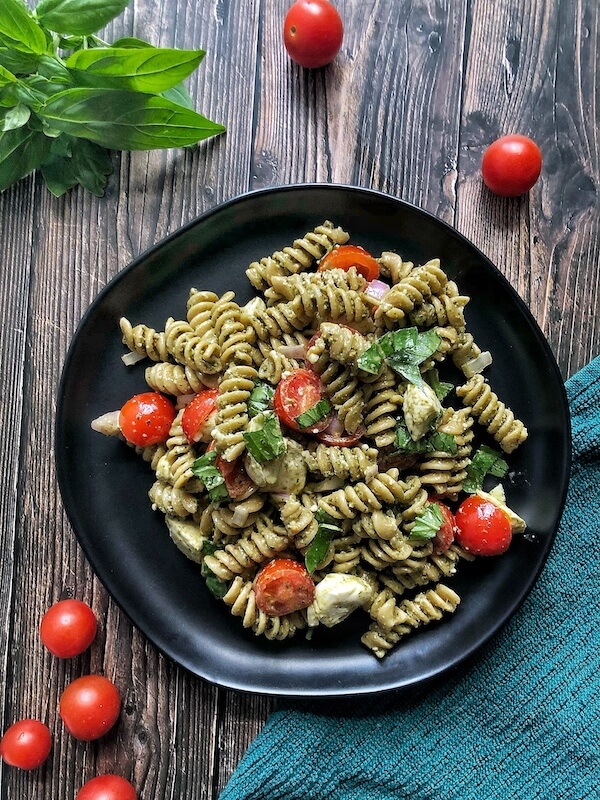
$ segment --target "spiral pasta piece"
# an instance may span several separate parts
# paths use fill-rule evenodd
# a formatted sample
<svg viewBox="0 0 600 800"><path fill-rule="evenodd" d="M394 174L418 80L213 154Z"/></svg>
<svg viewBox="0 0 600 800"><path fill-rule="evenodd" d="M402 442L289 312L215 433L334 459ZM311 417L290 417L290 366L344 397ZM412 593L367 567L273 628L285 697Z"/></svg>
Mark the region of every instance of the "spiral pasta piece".
<svg viewBox="0 0 600 800"><path fill-rule="evenodd" d="M405 561L413 553L413 548L407 538L398 532L390 540L368 538L360 548L360 555L362 560L371 567L377 570L382 570L389 566L398 562Z"/></svg>
<svg viewBox="0 0 600 800"><path fill-rule="evenodd" d="M360 482L319 497L317 504L324 512L336 519L354 519L358 514L370 511L379 510L385 505L397 503L405 506L413 495L412 486L399 479L397 469L393 468L385 472L380 472L368 483ZM416 482L420 489L420 483L414 475L412 483Z"/></svg>
<svg viewBox="0 0 600 800"><path fill-rule="evenodd" d="M423 304L430 296L439 294L445 287L447 283L446 275L440 266L439 259L432 259L424 265L414 268L409 275L398 282L386 293L377 308L374 315L376 322L389 328L407 325L407 316L415 307Z"/></svg>
<svg viewBox="0 0 600 800"><path fill-rule="evenodd" d="M165 341L167 349L176 362L200 373L214 374L220 371L221 367L219 347L215 337L211 335L200 336L190 324L183 320L169 319L165 327Z"/></svg>
<svg viewBox="0 0 600 800"><path fill-rule="evenodd" d="M469 297L460 295L455 281L448 281L444 290L439 296L433 295L426 301L408 314L411 324L423 327L443 326L450 326L460 331L464 330L465 324L464 308L469 301Z"/></svg>
<svg viewBox="0 0 600 800"><path fill-rule="evenodd" d="M274 338L283 337L284 334L292 334L298 330L302 330L309 325L310 319L305 313L302 307L298 308L294 301L279 304L275 306L267 307L263 301L253 301L242 309L242 321L253 330L257 338L263 341L268 341Z"/></svg>
<svg viewBox="0 0 600 800"><path fill-rule="evenodd" d="M194 394L207 388L207 383L201 378L199 373L187 366L165 362L160 362L146 368L145 373L145 379L148 386L154 390L168 395L179 396Z"/></svg>
<svg viewBox="0 0 600 800"><path fill-rule="evenodd" d="M365 436L373 440L378 448L384 448L394 444L396 437L395 431L399 412L401 411L406 383L399 380L397 374L386 364L382 371L374 382L370 384L365 390L364 423L366 428Z"/></svg>
<svg viewBox="0 0 600 800"><path fill-rule="evenodd" d="M463 385L456 389L457 396L461 398L464 405L470 407L474 416L480 424L484 426L506 453L510 453L526 440L528 433L526 428L520 420L516 419L511 409L501 402L482 375L476 374Z"/></svg>
<svg viewBox="0 0 600 800"><path fill-rule="evenodd" d="M392 284L396 284L408 276L414 268L414 263L410 261L404 261L399 254L389 251L383 251L378 261L382 278L388 278Z"/></svg>
<svg viewBox="0 0 600 800"><path fill-rule="evenodd" d="M248 414L247 403L258 375L257 371L252 365L232 363L227 369L219 385L219 394L216 399L217 419L213 434L216 449L226 461L233 461L245 451L245 443L243 435L248 423Z"/></svg>
<svg viewBox="0 0 600 800"><path fill-rule="evenodd" d="M171 357L166 345L164 332L158 332L154 329L144 324L139 324L133 327L128 319L122 317L119 322L120 328L123 336L122 341L131 351L155 361L172 361Z"/></svg>
<svg viewBox="0 0 600 800"><path fill-rule="evenodd" d="M283 526L275 526L262 516L256 522L248 532L234 543L225 545L223 549L217 550L211 555L205 556L204 563L219 579L227 581L240 574L245 573L249 570L254 571L257 565L262 564L287 548L290 542L289 534Z"/></svg>
<svg viewBox="0 0 600 800"><path fill-rule="evenodd" d="M171 426L166 444L165 452L155 465L156 477L178 489L185 487L189 490L198 491L202 489L204 485L193 475L192 466L198 456L183 431L182 424L183 408L177 414Z"/></svg>
<svg viewBox="0 0 600 800"><path fill-rule="evenodd" d="M318 226L311 232L306 233L304 237L294 241L292 247L285 247L280 251L276 251L271 255L249 265L246 274L252 285L259 290L264 290L271 285L273 277L290 275L307 269L329 252L334 245L345 244L349 238L349 234L327 220L322 224Z"/></svg>
<svg viewBox="0 0 600 800"><path fill-rule="evenodd" d="M345 291L354 291L361 292L366 288L367 282L365 278L357 272L356 267L352 267L348 270L336 269L313 273L304 272L284 277L278 276L273 276L271 287L265 290L264 295L269 301L292 300L298 295L314 286L324 290L330 288Z"/></svg>
<svg viewBox="0 0 600 800"><path fill-rule="evenodd" d="M378 471L377 464L378 450L367 445L342 448L323 444L319 444L303 451L303 456L309 471L317 473L326 478L330 477L357 480L366 475L373 475Z"/></svg>
<svg viewBox="0 0 600 800"><path fill-rule="evenodd" d="M290 307L298 317L306 319L317 324L326 320L336 321L340 320L346 323L357 324L365 321L370 322L370 308L364 297L363 293L353 290L340 289L333 285L309 284L302 293L289 302Z"/></svg>
<svg viewBox="0 0 600 800"><path fill-rule="evenodd" d="M307 350L306 355L308 361L312 364L323 365L325 359L333 360L349 368L352 373L359 376L363 382L371 382L376 380L378 376L361 371L356 361L371 345L371 340L356 330L334 323L322 322L319 329L319 335L313 343Z"/></svg>
<svg viewBox="0 0 600 800"><path fill-rule="evenodd" d="M167 515L185 518L194 514L199 510L199 498L183 489L177 488L166 482L161 480L156 480L150 489L148 494L154 509L158 509Z"/></svg>
<svg viewBox="0 0 600 800"><path fill-rule="evenodd" d="M466 477L472 451L472 442L474 435L472 428L474 422L470 408L455 410L446 410L438 427L439 431L453 436L457 451L453 454L441 451L429 452L419 464L420 479L423 486L431 488L437 496L455 499L462 490L462 483Z"/></svg>

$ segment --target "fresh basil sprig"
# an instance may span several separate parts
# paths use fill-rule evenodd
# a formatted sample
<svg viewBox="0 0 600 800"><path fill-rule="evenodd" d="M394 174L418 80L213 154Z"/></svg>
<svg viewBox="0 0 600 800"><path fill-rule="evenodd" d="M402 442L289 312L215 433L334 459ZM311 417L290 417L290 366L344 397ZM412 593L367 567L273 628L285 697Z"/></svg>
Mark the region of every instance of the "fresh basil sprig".
<svg viewBox="0 0 600 800"><path fill-rule="evenodd" d="M421 387L423 381L419 366L423 362L438 348L441 340L435 331L419 331L416 327L412 327L386 333L370 345L357 360L357 366L365 372L378 375L385 363L410 382Z"/></svg>
<svg viewBox="0 0 600 800"><path fill-rule="evenodd" d="M212 502L220 502L230 499L225 483L224 477L216 465L216 451L212 450L205 453L194 461L191 467L192 473L202 481L207 491Z"/></svg>
<svg viewBox="0 0 600 800"><path fill-rule="evenodd" d="M94 34L125 9L130 0L40 0L34 12L30 11L23 0L0 0L0 192L38 168L49 190L58 197L78 184L101 197L112 166L107 150L147 150L189 146L224 131L224 127L196 112L183 82L198 67L205 51L155 47L146 41L130 37L108 45Z"/></svg>
<svg viewBox="0 0 600 800"><path fill-rule="evenodd" d="M260 463L274 459L286 452L286 443L281 430L279 420L273 411L264 411L257 415L253 419L256 426L254 430L244 431L243 436L248 452Z"/></svg>
<svg viewBox="0 0 600 800"><path fill-rule="evenodd" d="M443 516L439 504L435 503L429 503L423 512L415 518L413 526L410 532L410 538L421 539L433 539L443 524Z"/></svg>
<svg viewBox="0 0 600 800"><path fill-rule="evenodd" d="M312 574L317 567L323 560L327 554L332 540L342 532L341 528L334 523L334 520L321 510L317 510L315 517L318 523L317 531L313 539L307 549L305 555L305 565L308 572Z"/></svg>
<svg viewBox="0 0 600 800"><path fill-rule="evenodd" d="M450 434L435 430L431 431L417 441L413 440L405 423L401 421L397 424L396 431L396 452L404 454L422 454L435 451L447 453L454 455L457 451L458 447L454 436Z"/></svg>
<svg viewBox="0 0 600 800"><path fill-rule="evenodd" d="M482 488L485 477L489 474L495 477L501 478L505 476L508 470L508 465L499 452L486 445L481 445L474 454L470 463L467 467L467 475L461 486L465 492L473 493Z"/></svg>

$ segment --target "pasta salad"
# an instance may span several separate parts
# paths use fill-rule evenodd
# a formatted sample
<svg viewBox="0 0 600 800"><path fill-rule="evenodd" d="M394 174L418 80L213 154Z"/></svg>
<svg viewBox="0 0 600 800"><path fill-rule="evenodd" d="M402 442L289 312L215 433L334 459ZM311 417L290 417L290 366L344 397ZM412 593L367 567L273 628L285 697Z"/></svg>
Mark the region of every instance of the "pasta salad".
<svg viewBox="0 0 600 800"><path fill-rule="evenodd" d="M485 476L503 477L509 467L504 459L527 439L526 427L500 399L483 374L493 357L479 348L466 326L465 309L469 300L443 270L437 257L419 266L388 250L376 256L349 242L349 233L327 220L292 244L251 264L245 273L258 295L242 306L231 291L221 295L192 287L182 317L168 319L160 332L139 321L119 320L128 365L145 358L146 389L115 410L91 422L95 430L124 439L149 464L156 478L148 494L153 508L162 515L174 544L198 566L209 590L251 631L275 641L337 625L359 609L367 613L362 642L376 657L383 657L403 636L455 612L461 599L449 584L461 561L503 554L526 523L507 505L501 481L489 492L482 490Z"/></svg>

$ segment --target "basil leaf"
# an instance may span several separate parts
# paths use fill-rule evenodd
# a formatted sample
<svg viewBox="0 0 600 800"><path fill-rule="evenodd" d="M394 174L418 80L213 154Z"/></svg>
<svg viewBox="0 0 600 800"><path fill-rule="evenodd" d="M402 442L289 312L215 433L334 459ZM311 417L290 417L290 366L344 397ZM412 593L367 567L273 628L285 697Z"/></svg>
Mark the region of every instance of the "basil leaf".
<svg viewBox="0 0 600 800"><path fill-rule="evenodd" d="M254 387L250 395L247 406L250 419L261 413L269 408L272 399L274 395L274 388L268 383L258 382Z"/></svg>
<svg viewBox="0 0 600 800"><path fill-rule="evenodd" d="M212 502L218 502L229 499L229 494L227 490L223 476L215 464L217 453L213 450L204 454L194 461L191 467L192 473L202 481Z"/></svg>
<svg viewBox="0 0 600 800"><path fill-rule="evenodd" d="M419 366L425 360L440 346L440 337L433 331L419 332L417 328L412 327L386 333L370 346L357 360L357 365L361 370L374 374L378 374L384 362L410 382L418 385L422 385L422 378Z"/></svg>
<svg viewBox="0 0 600 800"><path fill-rule="evenodd" d="M421 363L431 356L437 349L441 342L440 336L434 330L418 331L414 345L411 349L411 359L417 363Z"/></svg>
<svg viewBox="0 0 600 800"><path fill-rule="evenodd" d="M218 578L203 561L201 567L201 573L205 580L206 585L209 590L217 599L221 600L227 592L228 586L226 582ZM202 552L203 556L212 555L219 549L216 544L209 540L204 540L202 547Z"/></svg>
<svg viewBox="0 0 600 800"><path fill-rule="evenodd" d="M16 76L10 71L6 68L0 64L0 89L6 86L16 82L17 80Z"/></svg>
<svg viewBox="0 0 600 800"><path fill-rule="evenodd" d="M93 50L80 50L71 55L65 64L80 86L103 87L118 89L126 89L148 93L160 93L172 88L190 75L199 65L206 52L202 50L183 50L151 47L129 48L106 47Z"/></svg>
<svg viewBox="0 0 600 800"><path fill-rule="evenodd" d="M130 0L41 0L36 9L36 14L41 23L47 28L58 33L88 36L104 27L127 7Z"/></svg>
<svg viewBox="0 0 600 800"><path fill-rule="evenodd" d="M39 114L61 130L74 136L88 139L109 149L130 150L144 150L185 146L225 131L223 126L210 121L194 111L182 107L163 97L129 91L77 88L64 91L50 98Z"/></svg>
<svg viewBox="0 0 600 800"><path fill-rule="evenodd" d="M332 541L338 534L342 532L338 526L332 524L321 522L318 526L315 536L305 552L305 567L311 575L326 556Z"/></svg>
<svg viewBox="0 0 600 800"><path fill-rule="evenodd" d="M437 397L442 402L454 388L454 384L440 381L437 369L433 368L427 372L424 377L429 385L434 391Z"/></svg>
<svg viewBox="0 0 600 800"><path fill-rule="evenodd" d="M316 402L316 404L299 415L295 417L295 421L301 429L309 428L310 427L324 418L331 412L331 405L327 399L323 398Z"/></svg>
<svg viewBox="0 0 600 800"><path fill-rule="evenodd" d="M112 43L112 47L119 48L132 48L136 49L143 48L148 48L155 47L150 43L135 37L124 37L117 40Z"/></svg>
<svg viewBox="0 0 600 800"><path fill-rule="evenodd" d="M22 127L27 124L31 115L31 110L26 105L18 104L4 111L0 111L0 132L5 131L14 130Z"/></svg>
<svg viewBox="0 0 600 800"><path fill-rule="evenodd" d="M458 449L455 437L451 434L435 430L426 437L428 445L430 446L432 451L437 451L451 454L452 455L456 454Z"/></svg>
<svg viewBox="0 0 600 800"><path fill-rule="evenodd" d="M423 513L416 517L413 526L410 531L410 538L425 539L433 539L440 529L443 523L443 516L440 508L437 503L429 503Z"/></svg>
<svg viewBox="0 0 600 800"><path fill-rule="evenodd" d="M3 0L0 4L0 41L12 49L25 53L42 54L47 50L47 41L45 33L31 14L22 0Z"/></svg>
<svg viewBox="0 0 600 800"><path fill-rule="evenodd" d="M30 74L36 71L38 63L38 56L20 52L13 48L0 47L0 65L1 65L16 75L26 74Z"/></svg>
<svg viewBox="0 0 600 800"><path fill-rule="evenodd" d="M462 484L463 490L468 493L473 493L482 488L485 477L489 474L500 478L505 476L508 469L507 463L499 452L483 444L475 453L471 461L466 470L468 474Z"/></svg>
<svg viewBox="0 0 600 800"><path fill-rule="evenodd" d="M262 426L255 430L243 432L243 436L248 452L260 463L271 460L281 455L286 452L286 444L283 437L279 420L273 411L266 411L254 417L256 424Z"/></svg>
<svg viewBox="0 0 600 800"><path fill-rule="evenodd" d="M405 454L421 454L436 451L452 454L456 453L458 448L455 437L449 434L435 430L431 431L425 436L416 441L413 440L404 422L400 421L397 425L396 430L396 444L397 452Z"/></svg>
<svg viewBox="0 0 600 800"><path fill-rule="evenodd" d="M21 179L40 166L49 156L50 152L51 140L42 133L26 127L22 127L13 130L9 130L0 134L0 191L4 190L13 183Z"/></svg>
<svg viewBox="0 0 600 800"><path fill-rule="evenodd" d="M387 360L390 367L408 381L418 386L421 386L423 382L419 366L408 362L404 356L400 355L392 355Z"/></svg>
<svg viewBox="0 0 600 800"><path fill-rule="evenodd" d="M53 149L52 159L40 168L47 187L57 198L78 184L97 196L103 196L108 176L112 170L112 163L106 150L86 140L77 140L62 134L56 141L71 142L63 145L68 148L68 153L62 152L59 148Z"/></svg>
<svg viewBox="0 0 600 800"><path fill-rule="evenodd" d="M181 83L162 93L162 95L173 102L186 108L193 109L193 101L186 87Z"/></svg>

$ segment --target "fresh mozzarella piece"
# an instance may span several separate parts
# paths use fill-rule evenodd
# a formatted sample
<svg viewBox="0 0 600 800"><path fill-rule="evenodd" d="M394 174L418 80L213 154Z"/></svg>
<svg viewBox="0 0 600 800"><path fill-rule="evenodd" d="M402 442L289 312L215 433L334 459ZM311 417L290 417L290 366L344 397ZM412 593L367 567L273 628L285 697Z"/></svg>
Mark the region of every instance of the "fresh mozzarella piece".
<svg viewBox="0 0 600 800"><path fill-rule="evenodd" d="M403 404L403 409L406 425L413 441L417 441L424 436L429 430L433 421L442 413L442 405L434 391L428 384L424 383L420 386L409 384L405 392Z"/></svg>
<svg viewBox="0 0 600 800"><path fill-rule="evenodd" d="M497 487L490 492L486 492L482 490L477 490L476 495L491 502L500 509L505 512L509 519L512 533L523 533L527 528L525 521L506 505L504 498L504 491L499 492Z"/></svg>
<svg viewBox="0 0 600 800"><path fill-rule="evenodd" d="M371 585L361 577L337 573L328 573L316 587L314 600L307 610L308 621L310 626L322 624L328 627L333 627L345 619L355 610L363 606L371 600L373 591Z"/></svg>

